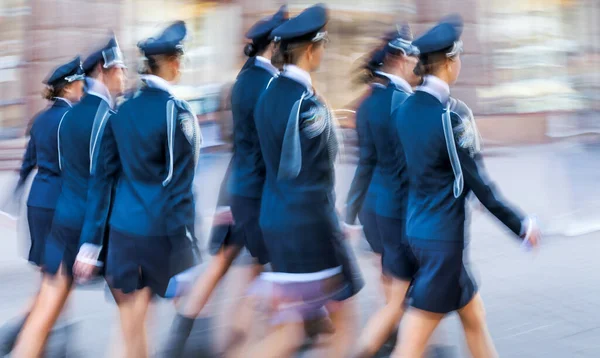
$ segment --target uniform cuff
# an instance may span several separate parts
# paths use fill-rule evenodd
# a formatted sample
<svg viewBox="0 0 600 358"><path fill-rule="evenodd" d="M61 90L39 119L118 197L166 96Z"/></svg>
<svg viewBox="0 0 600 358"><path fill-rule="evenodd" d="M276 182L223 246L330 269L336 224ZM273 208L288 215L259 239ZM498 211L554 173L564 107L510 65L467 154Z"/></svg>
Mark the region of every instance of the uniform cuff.
<svg viewBox="0 0 600 358"><path fill-rule="evenodd" d="M362 225L352 224L348 224L347 222L343 222L343 227L349 229L362 229L363 226Z"/></svg>
<svg viewBox="0 0 600 358"><path fill-rule="evenodd" d="M221 214L222 213L229 212L231 211L231 207L229 206L218 206L215 211L215 215Z"/></svg>
<svg viewBox="0 0 600 358"><path fill-rule="evenodd" d="M535 224L535 223L532 217L526 217L523 221L522 219L521 226L520 237L524 239L524 240L528 240L534 228Z"/></svg>
<svg viewBox="0 0 600 358"><path fill-rule="evenodd" d="M94 265L99 267L103 266L103 263L97 260L102 249L102 246L100 246L88 243L84 243L81 247L78 253L76 260L84 263Z"/></svg>

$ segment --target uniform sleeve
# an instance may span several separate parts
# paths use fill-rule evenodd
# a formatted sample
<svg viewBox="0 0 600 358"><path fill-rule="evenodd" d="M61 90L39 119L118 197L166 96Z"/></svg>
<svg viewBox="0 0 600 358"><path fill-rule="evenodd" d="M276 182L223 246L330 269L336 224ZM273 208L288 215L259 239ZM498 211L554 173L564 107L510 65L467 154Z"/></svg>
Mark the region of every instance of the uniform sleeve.
<svg viewBox="0 0 600 358"><path fill-rule="evenodd" d="M193 230L193 220L195 220L194 196L193 185L196 167L199 158L202 135L195 114L189 110L184 102L180 102L174 108L173 116L169 119L173 121L172 128L168 128L169 136L167 140L167 145L170 158L169 170L172 174L170 179L162 184L167 188L171 198L170 203L167 224L167 232L177 232L183 228Z"/></svg>
<svg viewBox="0 0 600 358"><path fill-rule="evenodd" d="M81 246L87 244L102 247L111 206L113 190L120 167L120 162L114 135L112 129L111 122L116 117L110 117L107 122L103 132L96 147L97 153L92 153L96 159L91 162L85 218L80 241Z"/></svg>
<svg viewBox="0 0 600 358"><path fill-rule="evenodd" d="M233 162L233 156L230 161L224 176L221 184L217 201L217 207L226 207L230 206L230 195L228 189L228 183L230 179Z"/></svg>
<svg viewBox="0 0 600 358"><path fill-rule="evenodd" d="M525 218L518 210L512 208L499 196L494 188L494 184L489 180L487 175L483 166L483 161L479 155L472 154L471 148L465 147L465 143L469 143L460 137L465 133L455 133L456 145L458 157L463 173L465 183L483 205L506 226L518 236L522 236L522 223ZM453 126L455 129L460 120L457 115L452 114Z"/></svg>
<svg viewBox="0 0 600 358"><path fill-rule="evenodd" d="M19 180L18 185L19 186L23 185L25 181L31 172L37 165L37 159L35 143L34 139L33 134L31 134L24 156L20 171L20 176Z"/></svg>
<svg viewBox="0 0 600 358"><path fill-rule="evenodd" d="M357 216L362 206L368 190L375 168L377 161L376 151L370 127L367 118L357 119L357 129L359 145L359 160L351 186L347 198L347 203L345 221L349 224L354 224Z"/></svg>

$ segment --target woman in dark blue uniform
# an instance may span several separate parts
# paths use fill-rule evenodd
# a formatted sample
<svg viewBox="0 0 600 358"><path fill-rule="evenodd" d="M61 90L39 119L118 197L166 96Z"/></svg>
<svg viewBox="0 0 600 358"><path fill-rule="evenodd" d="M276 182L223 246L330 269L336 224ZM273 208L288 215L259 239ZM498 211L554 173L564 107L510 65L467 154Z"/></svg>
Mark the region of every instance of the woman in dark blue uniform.
<svg viewBox="0 0 600 358"><path fill-rule="evenodd" d="M72 61L56 69L46 82L48 88L45 98L53 102L51 106L37 116L31 129L29 141L20 173L19 188L23 185L30 172L37 166L38 171L33 181L27 204L28 208L28 219L31 237L31 248L29 254L29 261L38 267L42 265L44 242L50 231L55 208L61 189L60 169L58 163L57 134L60 121L67 111L80 100L83 94L83 83L84 77L80 59L78 57Z"/></svg>
<svg viewBox="0 0 600 358"><path fill-rule="evenodd" d="M254 116L266 171L266 178L261 201L260 224L273 271L262 274L251 291L256 299L263 299L269 310L271 327L263 341L244 351L244 356L291 356L302 342L304 335L304 322L317 319L326 314L325 307L331 308L331 301L341 301L354 295L363 285L346 245L335 208L334 181L334 163L339 148L332 116L324 101L314 91L310 74L320 67L327 35L324 29L328 20L327 9L322 5L315 5L273 31L272 35L280 41L272 62L284 64L284 70L265 91L257 104ZM340 302L338 311L330 312L339 339L349 330L347 305ZM350 345L349 341L337 339L332 356L343 356ZM230 356L240 356L238 352L230 352Z"/></svg>
<svg viewBox="0 0 600 358"><path fill-rule="evenodd" d="M404 300L414 273L414 261L404 236L408 183L402 151L399 145L392 113L400 106L412 92L412 88L421 81L413 72L417 62L418 49L412 45L412 35L409 27L405 26L385 42L384 46L376 52L367 67L373 78L373 87L371 95L364 101L358 112L359 134L361 138L368 138L370 157L369 161L375 164L380 177L375 184L377 193L373 210L376 222L377 240L381 246L382 274L388 279L386 305L371 318L362 334L355 352L355 357L370 357L376 354L389 337L394 337L396 328L404 310ZM366 181L362 187L362 192L366 191Z"/></svg>
<svg viewBox="0 0 600 358"><path fill-rule="evenodd" d="M472 192L486 208L511 230L515 236L525 239L529 245L537 245L540 235L533 220L528 219L502 202L494 193L477 161L477 134L469 119L464 118L450 110L449 87L458 77L461 65L460 56L462 45L459 39L462 31L462 20L456 15L445 19L413 42L421 52L416 74L424 75L424 81L413 96L409 97L399 109L395 117L402 147L404 151L410 184L407 213L406 231L409 243L416 258L417 268L410 297L411 308L407 311L398 349L394 356L406 358L421 357L425 350L428 340L442 318L450 312L457 311L461 319L469 348L473 357L493 357L497 355L488 333L485 321L482 301L477 292L476 284L470 276L464 262L468 214L465 208L465 201L468 193Z"/></svg>
<svg viewBox="0 0 600 358"><path fill-rule="evenodd" d="M358 216L358 218L366 239L371 249L378 257L380 263L382 248L379 232L377 227L375 209L377 197L376 193L380 185L380 171L378 167L374 140L368 126L369 113L365 110L376 88L386 87L378 81L379 77L373 73L379 70L386 53L385 46L396 37L398 32L394 32L386 35L383 40L384 44L375 49L369 56L360 71L359 82L371 85L371 91L363 100L356 111L356 129L358 137L359 158L356 170L347 196L345 212L345 223L349 229L354 226Z"/></svg>
<svg viewBox="0 0 600 358"><path fill-rule="evenodd" d="M255 260L255 264L252 271L252 281L262 270L263 265L269 261L258 222L260 210L260 200L264 183L265 171L254 122L254 109L259 97L279 72L271 63L273 44L270 38L271 31L287 20L287 7L283 7L272 16L257 23L245 35L251 42L246 45L244 52L249 58L238 76L231 93L231 102L234 127L234 153L224 179L220 194L210 245L211 252L215 253L215 257L206 272L196 283L188 297L188 301L182 315L178 316L174 325L173 336L168 344L171 356L177 356L183 348L185 339L189 334L194 320L200 313L218 283L228 270L234 260L245 246ZM234 224L230 222L232 217Z"/></svg>
<svg viewBox="0 0 600 358"><path fill-rule="evenodd" d="M371 86L370 92L363 100L356 111L356 129L358 138L359 156L357 167L347 196L344 216L345 220L344 225L348 232L361 229L375 257L375 262L379 272L381 272L381 255L383 251L376 219L375 209L377 196L376 192L380 185L380 171L377 165L377 161L374 140L368 127L368 121L369 113L365 109L372 100L374 89L380 86L386 87L377 81L374 72L379 68L386 51L380 46L370 54L362 69L358 71L360 73L358 81ZM382 288L387 302L389 281L385 276L381 275ZM383 40L386 44L394 38L388 34ZM354 224L358 216L360 226Z"/></svg>
<svg viewBox="0 0 600 358"><path fill-rule="evenodd" d="M126 356L148 356L148 350L145 326L148 307L153 296L165 297L168 284L172 277L194 266L199 258L194 235L195 205L193 182L202 138L195 114L187 103L173 96L170 85L179 81L186 27L184 22L178 21L169 26L158 37L139 42L138 47L146 59L146 75L142 75L142 86L133 96L119 107L119 112L107 119L97 142L97 151L90 165L91 170L90 189L82 242L91 245L102 243L107 217L110 229L105 277L118 304ZM90 266L78 258L74 273L83 279L89 278ZM113 186L112 210L109 204Z"/></svg>
<svg viewBox="0 0 600 358"><path fill-rule="evenodd" d="M20 175L16 190L17 193L22 192L25 182L34 168L38 168L31 187L27 203L27 214L31 243L27 260L35 266L42 267L45 243L51 228L57 200L61 190L61 179L58 161L57 136L58 126L62 118L83 95L83 81L84 77L79 56L71 61L56 68L44 82L47 87L44 98L51 102L50 106L38 114L34 120L30 133L30 137L20 171ZM7 337L3 337L0 353L8 354L12 348L25 320L21 318Z"/></svg>
<svg viewBox="0 0 600 358"><path fill-rule="evenodd" d="M40 355L50 330L58 317L67 299L73 284L73 265L80 246L80 235L86 208L90 162L90 150L93 146L93 139L96 128L112 113L115 97L124 90L124 66L120 50L115 39L111 38L108 44L88 57L82 66L88 78L87 92L81 101L64 115L59 123L57 136L58 162L61 171L62 187L57 202L51 230L44 249L43 269L44 277L38 299L26 323L16 348L17 356L28 357L36 357ZM96 261L101 250L95 247L83 248L88 250L90 259L95 265L102 265Z"/></svg>

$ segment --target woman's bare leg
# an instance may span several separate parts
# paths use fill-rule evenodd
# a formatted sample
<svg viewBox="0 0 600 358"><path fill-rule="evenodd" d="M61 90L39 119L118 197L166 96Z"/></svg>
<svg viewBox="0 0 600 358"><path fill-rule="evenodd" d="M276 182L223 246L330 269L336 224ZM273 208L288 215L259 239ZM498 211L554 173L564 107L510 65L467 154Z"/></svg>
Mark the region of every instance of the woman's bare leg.
<svg viewBox="0 0 600 358"><path fill-rule="evenodd" d="M263 270L263 265L256 263L251 266L249 274L246 281L242 283L240 299L234 306L231 313L231 319L227 320L228 322L232 322L232 326L230 328L230 333L226 339L225 347L232 345L241 338L245 337L251 328L254 308L252 298L246 295L249 286L260 274Z"/></svg>
<svg viewBox="0 0 600 358"><path fill-rule="evenodd" d="M124 350L124 357L131 358L148 358L147 329L146 325L148 309L152 298L152 293L148 287L129 294L123 294L116 290L113 293L118 304L119 310Z"/></svg>
<svg viewBox="0 0 600 358"><path fill-rule="evenodd" d="M340 302L334 301L327 304L327 310L335 331L331 335L324 337L325 348L322 352L322 357L347 357L352 351L357 333L356 299L354 297Z"/></svg>
<svg viewBox="0 0 600 358"><path fill-rule="evenodd" d="M53 327L61 313L71 291L72 287L72 279L66 275L61 264L57 274L53 276L45 275L42 281L41 287L36 301L28 317L18 338L13 354L14 357L23 358L36 358L42 355L48 337Z"/></svg>
<svg viewBox="0 0 600 358"><path fill-rule="evenodd" d="M491 358L498 357L497 353L487 327L485 319L485 309L480 295L476 294L472 300L464 307L458 311L459 316L461 320L465 334L466 340L471 354L473 358Z"/></svg>
<svg viewBox="0 0 600 358"><path fill-rule="evenodd" d="M304 323L300 317L292 323L288 323L272 327L269 326L268 317L264 317L260 311L254 310L251 316L252 327L251 334L245 336L240 343L232 346L226 352L226 358L251 358L256 357L279 358L294 357L302 344L305 336L304 327ZM257 302L252 297L249 301Z"/></svg>
<svg viewBox="0 0 600 358"><path fill-rule="evenodd" d="M194 322L206 305L218 284L229 269L237 256L239 255L241 248L233 246L222 248L209 264L208 268L195 283L191 291L183 302L179 302L180 309L173 322L163 352L163 356L171 358L177 358L182 356L185 345L192 329Z"/></svg>
<svg viewBox="0 0 600 358"><path fill-rule="evenodd" d="M391 282L389 290L390 294L386 305L373 315L369 320L366 327L359 338L358 347L354 356L357 358L365 358L374 356L377 352L385 343L394 332L404 312L405 297L410 284L409 282L390 278Z"/></svg>
<svg viewBox="0 0 600 358"><path fill-rule="evenodd" d="M392 355L393 358L422 358L426 350L428 342L430 338L444 316L443 314L432 313L413 308L409 308L405 314L403 320L404 325L400 333L400 341Z"/></svg>
<svg viewBox="0 0 600 358"><path fill-rule="evenodd" d="M14 348L18 337L21 332L30 313L33 309L37 300L39 294L39 290L28 303L25 309L20 316L15 317L4 324L0 328L0 349L0 356L8 355Z"/></svg>
<svg viewBox="0 0 600 358"><path fill-rule="evenodd" d="M231 246L223 249L216 255L210 263L208 268L195 284L188 296L186 301L180 313L184 316L190 318L194 318L198 316L206 304L217 285L228 270L235 259L239 254L241 249L239 247Z"/></svg>

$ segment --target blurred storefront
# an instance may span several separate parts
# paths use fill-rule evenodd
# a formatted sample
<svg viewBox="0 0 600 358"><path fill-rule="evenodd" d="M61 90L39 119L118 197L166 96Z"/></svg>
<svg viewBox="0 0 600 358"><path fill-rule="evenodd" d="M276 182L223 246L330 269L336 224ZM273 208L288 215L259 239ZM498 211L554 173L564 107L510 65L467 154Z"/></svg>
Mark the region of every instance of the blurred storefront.
<svg viewBox="0 0 600 358"><path fill-rule="evenodd" d="M0 128L13 128L22 126L23 110L24 104L22 83L21 78L23 73L22 69L24 46L23 40L25 32L25 20L30 14L30 8L27 0L2 0L0 7ZM4 131L0 131L0 139L4 136L14 136L19 134L15 131L9 132Z"/></svg>
<svg viewBox="0 0 600 358"><path fill-rule="evenodd" d="M389 31L397 22L409 22L417 35L447 13L458 12L465 18L463 69L460 80L453 88L453 94L468 103L482 121L482 131L495 132L499 122L523 140L538 141L549 132L548 113L563 119L563 123L591 128L590 121L578 122L572 114L599 109L600 97L600 2L592 0L330 0L331 20L328 29L331 39L322 68L315 76L316 87L335 109L351 108L367 88L353 83L353 71L384 31ZM0 136L21 136L30 118L44 106L41 81L51 67L79 53L85 54L108 34L108 28L115 29L125 53L134 82L138 56L135 45L139 40L152 35L165 23L177 19L185 19L190 29L187 61L181 87L231 84L243 61L243 33L257 20L271 13L285 2L276 0L201 1L185 0L100 0L91 2L74 0L2 0L0 8ZM292 15L312 3L306 1L289 0Z"/></svg>

